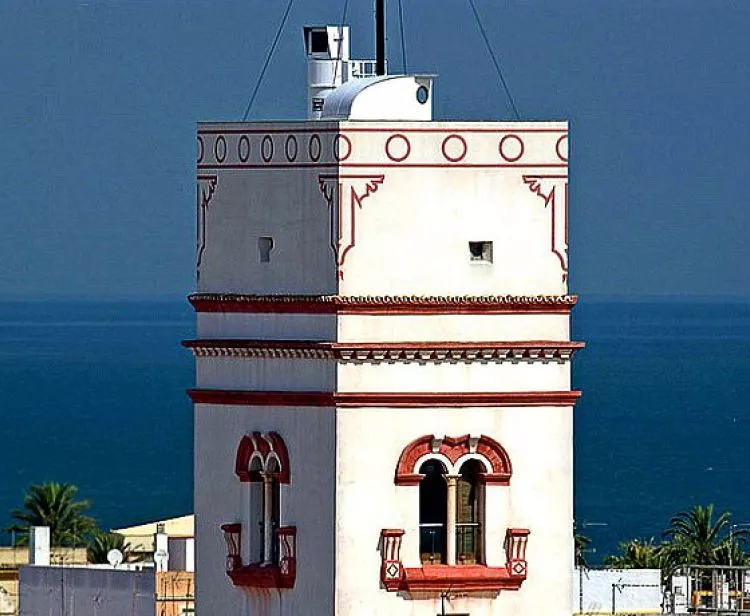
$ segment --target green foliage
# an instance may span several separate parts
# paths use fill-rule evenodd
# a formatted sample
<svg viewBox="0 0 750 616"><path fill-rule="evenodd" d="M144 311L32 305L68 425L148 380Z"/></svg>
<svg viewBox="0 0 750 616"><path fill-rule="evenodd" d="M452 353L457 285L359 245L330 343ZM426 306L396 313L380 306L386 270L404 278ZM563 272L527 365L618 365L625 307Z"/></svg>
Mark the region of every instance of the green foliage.
<svg viewBox="0 0 750 616"><path fill-rule="evenodd" d="M98 530L91 535L87 548L87 556L89 563L96 564L108 564L107 555L110 550L117 549L123 554L123 562L135 562L143 558L137 552L141 546L132 547L130 543L126 541L124 536L116 533L109 533Z"/></svg>
<svg viewBox="0 0 750 616"><path fill-rule="evenodd" d="M730 514L726 512L716 515L713 503L706 506L695 505L692 509L680 512L673 517L663 534L664 540L658 544L652 539L647 541L636 539L619 543L619 553L604 558L607 566L618 568L661 568L663 580L677 568L683 565L750 565L750 555L744 551L747 530L733 528L730 523Z"/></svg>
<svg viewBox="0 0 750 616"><path fill-rule="evenodd" d="M574 537L575 542L574 546L575 556L575 563L577 567L582 567L587 568L588 564L585 555L585 553L591 543L591 537L576 533Z"/></svg>
<svg viewBox="0 0 750 616"><path fill-rule="evenodd" d="M76 500L78 489L75 485L65 483L49 482L40 484L31 485L24 496L23 508L13 510L10 515L18 522L6 530L18 533L18 544L27 544L29 539L29 526L49 526L51 547L61 547L82 546L86 544L88 538L95 529L95 520L84 513L90 508L89 500Z"/></svg>
<svg viewBox="0 0 750 616"><path fill-rule="evenodd" d="M675 554L685 563L705 565L713 565L718 564L718 555L723 545L728 539L728 533L730 526L730 516L729 512L724 512L714 519L714 505L710 503L707 507L696 505L690 510L681 512L672 518L669 526L664 532L664 536L672 541Z"/></svg>
<svg viewBox="0 0 750 616"><path fill-rule="evenodd" d="M619 544L619 553L605 558L605 564L610 567L624 569L638 569L642 568L651 569L661 568L664 555L664 545L655 544L653 539L646 540L633 539Z"/></svg>

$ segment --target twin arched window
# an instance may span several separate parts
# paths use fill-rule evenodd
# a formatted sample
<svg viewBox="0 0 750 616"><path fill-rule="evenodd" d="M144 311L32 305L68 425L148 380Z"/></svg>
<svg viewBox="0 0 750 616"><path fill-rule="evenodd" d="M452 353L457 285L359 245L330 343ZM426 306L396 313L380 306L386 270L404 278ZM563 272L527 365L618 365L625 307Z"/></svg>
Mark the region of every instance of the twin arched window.
<svg viewBox="0 0 750 616"><path fill-rule="evenodd" d="M395 481L397 485L419 485L419 500L420 558L423 564L469 564L484 563L484 495L486 485L509 485L512 470L509 457L500 444L486 436L474 438L469 435L457 438L445 437L441 439L428 435L415 440L405 448L399 460Z"/></svg>
<svg viewBox="0 0 750 616"><path fill-rule="evenodd" d="M290 482L290 474L288 453L283 439L275 432L265 434L254 432L243 437L238 448L235 471L241 481L250 483L250 519L249 532L258 534L248 536L251 558L263 564L279 564L279 543L275 538L280 525L280 484Z"/></svg>

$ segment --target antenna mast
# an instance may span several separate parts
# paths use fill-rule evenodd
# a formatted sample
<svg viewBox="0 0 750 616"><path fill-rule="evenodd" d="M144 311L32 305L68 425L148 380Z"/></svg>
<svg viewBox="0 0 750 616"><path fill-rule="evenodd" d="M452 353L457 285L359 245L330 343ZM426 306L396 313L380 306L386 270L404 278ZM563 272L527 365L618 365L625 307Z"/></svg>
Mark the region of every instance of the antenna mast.
<svg viewBox="0 0 750 616"><path fill-rule="evenodd" d="M386 75L386 35L385 12L385 0L375 0L376 42L376 65L375 69L376 75Z"/></svg>

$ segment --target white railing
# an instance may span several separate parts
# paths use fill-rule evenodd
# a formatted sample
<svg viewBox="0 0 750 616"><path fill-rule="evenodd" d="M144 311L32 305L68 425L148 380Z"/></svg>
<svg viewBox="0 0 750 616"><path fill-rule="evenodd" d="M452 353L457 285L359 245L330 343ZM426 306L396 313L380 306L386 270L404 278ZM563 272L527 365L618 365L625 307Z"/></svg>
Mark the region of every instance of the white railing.
<svg viewBox="0 0 750 616"><path fill-rule="evenodd" d="M349 72L350 78L354 79L370 77L376 76L376 60L349 60Z"/></svg>

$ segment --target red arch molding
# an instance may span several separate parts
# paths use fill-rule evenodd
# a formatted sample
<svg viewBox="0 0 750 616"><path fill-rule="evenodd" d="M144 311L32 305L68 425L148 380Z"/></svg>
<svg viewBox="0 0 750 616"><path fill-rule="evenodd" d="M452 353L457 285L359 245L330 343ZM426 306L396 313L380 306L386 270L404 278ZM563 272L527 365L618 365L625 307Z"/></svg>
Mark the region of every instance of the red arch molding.
<svg viewBox="0 0 750 616"><path fill-rule="evenodd" d="M471 453L481 454L490 463L491 469L482 475L483 481L489 485L509 485L512 472L512 467L510 459L505 449L496 440L484 435L479 436L474 449L472 447L471 436L467 434L459 437L444 437L439 443L439 447L433 448L436 438L432 435L425 435L416 439L406 446L402 452L397 465L395 479L396 485L417 485L423 477L416 468L417 461L427 454L441 454L455 464L461 457Z"/></svg>
<svg viewBox="0 0 750 616"><path fill-rule="evenodd" d="M280 470L277 476L279 483L290 484L290 465L287 447L279 434L275 432L264 434L260 432L253 432L252 434L243 436L238 446L235 465L235 472L241 482L257 482L262 481L261 471L250 471L250 460L255 451L261 455L263 469L267 467L271 452L275 453L279 461Z"/></svg>

